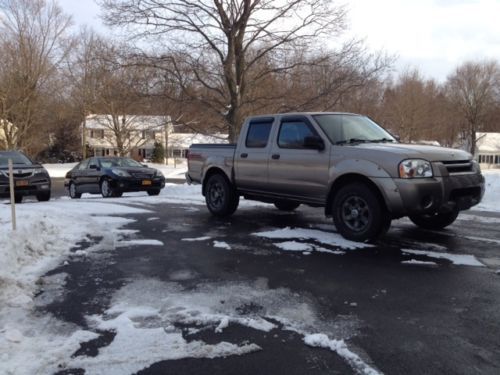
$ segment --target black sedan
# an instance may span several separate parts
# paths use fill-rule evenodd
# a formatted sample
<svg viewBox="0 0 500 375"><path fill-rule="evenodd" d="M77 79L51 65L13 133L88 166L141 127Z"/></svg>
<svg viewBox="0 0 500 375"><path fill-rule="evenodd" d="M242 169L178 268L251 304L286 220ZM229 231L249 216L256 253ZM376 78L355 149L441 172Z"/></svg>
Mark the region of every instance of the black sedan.
<svg viewBox="0 0 500 375"><path fill-rule="evenodd" d="M48 201L51 196L51 181L47 170L41 165L34 162L21 152L17 151L0 151L0 198L6 198L10 196L10 190L8 164L9 159L12 160L13 166L14 194L16 203L20 203L24 196L32 195L36 197L38 201Z"/></svg>
<svg viewBox="0 0 500 375"><path fill-rule="evenodd" d="M132 159L123 157L92 157L81 162L66 174L65 185L71 198L75 199L81 197L82 193L101 194L104 198L113 197L119 197L125 192L145 191L150 195L158 195L165 184L165 179L161 171L141 164Z"/></svg>

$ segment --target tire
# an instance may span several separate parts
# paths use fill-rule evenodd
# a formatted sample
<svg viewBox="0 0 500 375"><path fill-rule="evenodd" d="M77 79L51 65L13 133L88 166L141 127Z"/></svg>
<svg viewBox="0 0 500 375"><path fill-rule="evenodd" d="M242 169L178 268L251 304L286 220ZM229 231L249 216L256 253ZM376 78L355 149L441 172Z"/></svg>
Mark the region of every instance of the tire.
<svg viewBox="0 0 500 375"><path fill-rule="evenodd" d="M287 212L293 211L300 206L300 203L295 202L291 201L284 200L281 200L274 202L275 207L281 211L289 211Z"/></svg>
<svg viewBox="0 0 500 375"><path fill-rule="evenodd" d="M207 207L212 214L217 217L226 217L232 215L237 209L239 202L239 197L235 190L224 176L220 174L211 175L206 182L205 197Z"/></svg>
<svg viewBox="0 0 500 375"><path fill-rule="evenodd" d="M17 203L21 203L23 199L23 196L19 194L15 194L14 197L14 202Z"/></svg>
<svg viewBox="0 0 500 375"><path fill-rule="evenodd" d="M155 196L159 195L161 190L159 189L150 189L152 190L148 190L147 193L150 196Z"/></svg>
<svg viewBox="0 0 500 375"><path fill-rule="evenodd" d="M448 213L441 213L418 215L414 215L408 216L413 223L422 228L431 230L442 229L452 224L456 219L458 217L459 211L457 208Z"/></svg>
<svg viewBox="0 0 500 375"><path fill-rule="evenodd" d="M75 183L72 182L71 181L68 189L69 195L71 199L80 199L82 194L77 192L77 189Z"/></svg>
<svg viewBox="0 0 500 375"><path fill-rule="evenodd" d="M41 202L45 201L49 201L51 196L51 192L49 191L47 192L40 192L36 194L36 196L37 200Z"/></svg>
<svg viewBox="0 0 500 375"><path fill-rule="evenodd" d="M115 197L116 195L115 191L114 190L111 185L111 181L109 179L105 178L101 181L100 186L101 195L105 198Z"/></svg>
<svg viewBox="0 0 500 375"><path fill-rule="evenodd" d="M332 211L334 224L341 235L345 238L350 240L359 242L374 241L381 236L386 233L390 226L391 220L383 204L375 193L373 193L369 187L361 183L353 183L342 187L334 197Z"/></svg>

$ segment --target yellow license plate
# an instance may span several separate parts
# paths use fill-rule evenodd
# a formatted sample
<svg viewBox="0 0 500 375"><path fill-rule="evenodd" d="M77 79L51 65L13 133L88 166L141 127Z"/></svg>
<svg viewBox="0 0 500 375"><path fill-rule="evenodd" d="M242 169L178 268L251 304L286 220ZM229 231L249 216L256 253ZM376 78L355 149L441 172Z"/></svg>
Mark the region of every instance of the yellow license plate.
<svg viewBox="0 0 500 375"><path fill-rule="evenodd" d="M142 183L142 185L151 185L152 183L152 181L150 180L143 180Z"/></svg>
<svg viewBox="0 0 500 375"><path fill-rule="evenodd" d="M19 180L15 181L15 186L20 187L28 186L29 185L29 181L27 180Z"/></svg>

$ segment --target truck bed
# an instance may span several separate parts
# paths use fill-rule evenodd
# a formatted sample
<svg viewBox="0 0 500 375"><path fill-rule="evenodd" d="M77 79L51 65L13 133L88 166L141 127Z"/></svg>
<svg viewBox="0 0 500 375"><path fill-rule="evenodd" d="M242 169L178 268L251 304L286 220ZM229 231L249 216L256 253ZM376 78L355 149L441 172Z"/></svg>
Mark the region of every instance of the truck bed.
<svg viewBox="0 0 500 375"><path fill-rule="evenodd" d="M232 175L232 169L234 161L234 156L236 148L236 144L192 144L190 147L187 158L188 158L188 172L186 175L186 179L190 182L201 183L203 178L203 171L206 170L213 165L223 169L228 175Z"/></svg>

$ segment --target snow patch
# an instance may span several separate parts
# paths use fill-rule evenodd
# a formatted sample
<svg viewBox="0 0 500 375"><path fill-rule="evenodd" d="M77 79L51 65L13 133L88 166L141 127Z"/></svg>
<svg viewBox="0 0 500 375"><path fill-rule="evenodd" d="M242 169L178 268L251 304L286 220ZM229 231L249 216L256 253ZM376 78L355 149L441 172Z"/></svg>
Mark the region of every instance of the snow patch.
<svg viewBox="0 0 500 375"><path fill-rule="evenodd" d="M275 246L281 249L286 251L299 252L308 252L312 250L313 248L311 245L295 241L285 241L287 242L274 243Z"/></svg>
<svg viewBox="0 0 500 375"><path fill-rule="evenodd" d="M313 240L327 245L336 246L346 249L357 249L371 247L374 245L350 241L345 239L340 235L336 233L328 232L312 229L286 227L286 228L254 233L251 235L272 239L292 239Z"/></svg>
<svg viewBox="0 0 500 375"><path fill-rule="evenodd" d="M402 252L406 254L422 255L434 258L442 259L446 259L450 261L456 265L460 265L475 266L484 267L484 264L478 261L473 255L457 254L443 253L431 251L419 250L406 249L402 249Z"/></svg>
<svg viewBox="0 0 500 375"><path fill-rule="evenodd" d="M127 240L117 241L115 245L118 247L139 246L163 246L164 244L162 241L150 239L135 239L131 240Z"/></svg>
<svg viewBox="0 0 500 375"><path fill-rule="evenodd" d="M227 250L231 250L231 246L227 243L222 241L214 241L213 244L214 247L219 248L225 249Z"/></svg>
<svg viewBox="0 0 500 375"><path fill-rule="evenodd" d="M203 237L191 238L184 238L180 240L183 241L192 242L199 241L204 241L209 240L212 238L208 236L201 236Z"/></svg>
<svg viewBox="0 0 500 375"><path fill-rule="evenodd" d="M433 267L437 266L437 263L429 261L421 261L413 259L406 261L402 261L401 264L412 265L433 266Z"/></svg>
<svg viewBox="0 0 500 375"><path fill-rule="evenodd" d="M382 373L367 364L356 354L348 348L344 340L329 339L327 335L320 333L304 336L304 342L311 347L318 347L328 349L336 353L348 362L356 372L365 375L382 375Z"/></svg>

